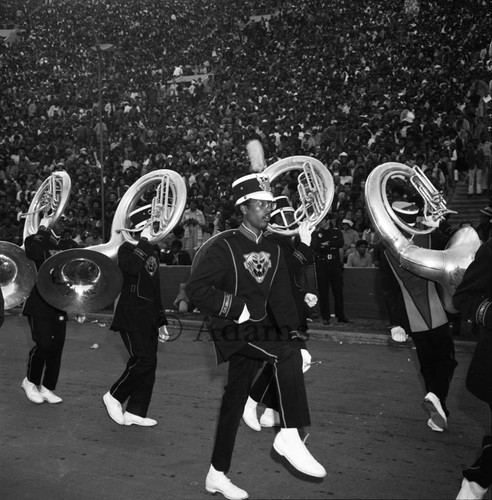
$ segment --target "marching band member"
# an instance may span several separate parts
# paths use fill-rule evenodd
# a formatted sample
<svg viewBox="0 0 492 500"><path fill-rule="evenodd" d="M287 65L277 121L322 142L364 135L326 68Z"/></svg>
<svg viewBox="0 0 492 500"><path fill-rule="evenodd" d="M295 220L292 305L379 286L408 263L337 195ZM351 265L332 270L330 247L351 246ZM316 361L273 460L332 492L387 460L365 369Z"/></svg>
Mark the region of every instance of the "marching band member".
<svg viewBox="0 0 492 500"><path fill-rule="evenodd" d="M35 346L29 351L27 374L21 385L28 399L33 402L38 404L46 401L53 404L61 403L62 399L53 392L56 388L59 376L62 356L66 333L67 314L46 302L39 292L36 284L32 290L24 305L23 315L27 316ZM49 230L50 220L42 218L37 232L27 237L24 244L26 256L35 262L37 270L50 257L66 248L54 231Z"/></svg>
<svg viewBox="0 0 492 500"><path fill-rule="evenodd" d="M167 333L166 328L167 323L161 299L159 269L159 248L150 243L151 226L144 227L150 215L150 205L130 212L130 219L135 229L141 229L139 240L136 246L126 240L118 249L118 263L123 275L123 284L110 329L119 332L130 357L123 373L104 396L103 400L110 418L120 425L136 425L148 427L157 425L157 421L146 416L153 392L157 362L158 339L163 341ZM121 406L128 400L125 413Z"/></svg>
<svg viewBox="0 0 492 500"><path fill-rule="evenodd" d="M467 269L462 280L453 297L454 306L462 313L464 318L470 319L480 327L479 336L466 379L466 386L472 394L489 405L492 414L492 238L483 243L477 252L474 260ZM456 500L482 499L492 483L492 436L489 434L483 437L481 454L472 465L463 471L464 480ZM492 427L492 422L489 422L489 432Z"/></svg>
<svg viewBox="0 0 492 500"><path fill-rule="evenodd" d="M307 335L307 315L306 308L315 306L317 302L316 295L307 292L304 287L303 272L306 266L313 262L313 252L310 247L311 237L314 227L309 227L309 221L305 220L299 224L299 238L287 236L274 232L267 231L265 235L269 240L279 245L286 261L293 295L296 304L296 308L299 318L298 325L298 331ZM261 427L271 427L280 425L275 387L272 383L273 379L273 373L271 366L267 364L261 372L254 383L244 409L243 420L250 428L256 431L261 431ZM275 197L276 208L271 214L272 226L291 227L294 220L294 210L286 196ZM258 421L257 406L259 402L267 406Z"/></svg>
<svg viewBox="0 0 492 500"><path fill-rule="evenodd" d="M380 264L382 283L390 320L392 339L397 342L405 342L410 334L415 345L426 390L424 405L429 414L427 424L432 431L441 432L447 429L449 412L445 404L456 365L454 344L450 330L448 317L440 299L434 282L414 274L400 266L399 262L388 249L382 253ZM443 249L453 230L446 221L442 221L439 226L443 236L435 232L430 235L416 235L413 239L414 244L424 248L431 248ZM392 206L395 213L408 225L414 226L419 212L417 205L404 201L395 201Z"/></svg>
<svg viewBox="0 0 492 500"><path fill-rule="evenodd" d="M236 435L246 401L255 375L264 361L272 365L278 398L281 428L273 443L274 449L301 472L316 477L325 477L325 468L315 460L300 438L298 429L311 424L302 370L309 362L309 355L297 331L298 317L292 296L288 271L279 246L266 238L264 232L269 222L274 203L267 177L260 174L249 174L235 181L232 186L235 203L244 218L240 228L223 232L210 239L198 252L187 285L187 291L191 301L203 311L211 314L211 335L214 341L218 362L229 362L228 379L223 396L210 468L205 483L206 490L213 493L219 492L229 499L248 499L248 493L231 482L226 475L230 468Z"/></svg>

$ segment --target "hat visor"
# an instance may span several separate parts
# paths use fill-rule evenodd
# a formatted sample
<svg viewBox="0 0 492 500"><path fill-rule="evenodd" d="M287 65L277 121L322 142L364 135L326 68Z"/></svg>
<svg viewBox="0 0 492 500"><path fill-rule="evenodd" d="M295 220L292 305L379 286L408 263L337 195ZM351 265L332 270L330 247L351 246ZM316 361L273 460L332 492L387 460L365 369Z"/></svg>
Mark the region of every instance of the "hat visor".
<svg viewBox="0 0 492 500"><path fill-rule="evenodd" d="M148 221L149 220L145 220L145 221L140 222L133 227L133 230L140 231L138 230L143 230L143 228L147 225Z"/></svg>
<svg viewBox="0 0 492 500"><path fill-rule="evenodd" d="M274 201L273 193L261 190L260 191L249 193L245 195L240 198L235 202L235 206L236 206L248 200L259 200Z"/></svg>

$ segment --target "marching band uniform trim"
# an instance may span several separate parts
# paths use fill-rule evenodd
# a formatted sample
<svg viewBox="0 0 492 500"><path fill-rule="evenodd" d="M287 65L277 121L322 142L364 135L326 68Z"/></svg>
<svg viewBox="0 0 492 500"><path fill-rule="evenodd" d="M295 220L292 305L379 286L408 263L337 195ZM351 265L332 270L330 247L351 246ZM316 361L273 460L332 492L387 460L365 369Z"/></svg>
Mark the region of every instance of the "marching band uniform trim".
<svg viewBox="0 0 492 500"><path fill-rule="evenodd" d="M485 326L485 319L488 311L492 303L492 301L488 299L485 299L479 306L476 313L476 323L482 326Z"/></svg>
<svg viewBox="0 0 492 500"><path fill-rule="evenodd" d="M144 263L148 256L146 252L141 249L142 248L137 247L135 250L135 256L139 257Z"/></svg>
<svg viewBox="0 0 492 500"><path fill-rule="evenodd" d="M224 298L222 307L219 313L219 316L226 316L228 315L232 305L233 295L230 293L224 293Z"/></svg>

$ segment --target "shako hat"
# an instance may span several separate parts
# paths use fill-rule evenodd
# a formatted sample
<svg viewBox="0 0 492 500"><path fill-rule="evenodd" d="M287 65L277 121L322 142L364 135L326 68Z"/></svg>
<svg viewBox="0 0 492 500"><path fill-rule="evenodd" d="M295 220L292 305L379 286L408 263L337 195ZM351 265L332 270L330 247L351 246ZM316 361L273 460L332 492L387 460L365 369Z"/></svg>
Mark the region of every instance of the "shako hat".
<svg viewBox="0 0 492 500"><path fill-rule="evenodd" d="M419 213L419 207L414 203L406 201L396 201L392 204L392 208L398 217L409 226L415 225L418 213Z"/></svg>
<svg viewBox="0 0 492 500"><path fill-rule="evenodd" d="M250 199L273 201L275 201L270 189L270 182L267 176L260 174L253 173L242 177L233 182L232 186L235 205L236 206Z"/></svg>
<svg viewBox="0 0 492 500"><path fill-rule="evenodd" d="M134 229L139 229L144 227L146 223L150 218L151 214L152 205L150 204L140 207L132 211L129 215L129 217Z"/></svg>

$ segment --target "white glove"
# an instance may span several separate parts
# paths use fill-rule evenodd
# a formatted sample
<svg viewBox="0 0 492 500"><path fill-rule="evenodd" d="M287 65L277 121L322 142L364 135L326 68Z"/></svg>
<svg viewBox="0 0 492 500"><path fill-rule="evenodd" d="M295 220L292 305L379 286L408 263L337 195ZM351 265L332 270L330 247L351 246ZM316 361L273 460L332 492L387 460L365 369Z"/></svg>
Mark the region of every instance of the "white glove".
<svg viewBox="0 0 492 500"><path fill-rule="evenodd" d="M396 326L391 328L391 336L393 341L398 342L403 342L407 341L408 337L408 336L405 331L401 326Z"/></svg>
<svg viewBox="0 0 492 500"><path fill-rule="evenodd" d="M311 293L306 293L304 297L304 302L311 308L315 306L317 304L318 300L317 296Z"/></svg>
<svg viewBox="0 0 492 500"><path fill-rule="evenodd" d="M161 342L166 342L169 338L170 336L168 332L167 327L166 325L163 325L159 328L158 332L159 330L158 340Z"/></svg>
<svg viewBox="0 0 492 500"><path fill-rule="evenodd" d="M303 364L302 369L303 373L307 372L311 366L311 356L307 350L305 349L301 349L301 352Z"/></svg>
<svg viewBox="0 0 492 500"><path fill-rule="evenodd" d="M241 324L247 321L250 317L250 313L246 305L246 303L240 316L237 320L233 320L238 324Z"/></svg>
<svg viewBox="0 0 492 500"><path fill-rule="evenodd" d="M299 225L299 233L300 241L305 244L305 245L310 246L312 237L312 232L314 231L315 227L310 227L310 224L308 220L303 220Z"/></svg>
<svg viewBox="0 0 492 500"><path fill-rule="evenodd" d="M442 219L435 220L431 218L427 219L423 219L422 221L422 224L430 228L438 228Z"/></svg>
<svg viewBox="0 0 492 500"><path fill-rule="evenodd" d="M44 227L46 229L48 229L51 219L47 218L42 218L39 224L39 228Z"/></svg>
<svg viewBox="0 0 492 500"><path fill-rule="evenodd" d="M77 322L81 324L85 322L86 318L87 317L83 314L76 314L75 319Z"/></svg>
<svg viewBox="0 0 492 500"><path fill-rule="evenodd" d="M149 241L151 240L152 236L152 227L149 223L149 225L145 227L142 231L140 236L141 238L145 238Z"/></svg>

